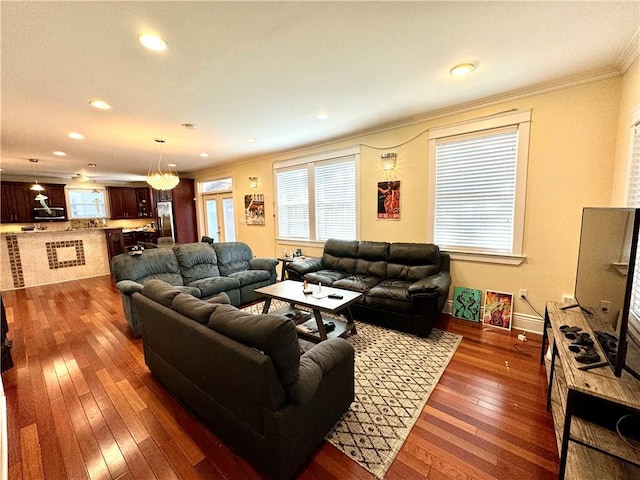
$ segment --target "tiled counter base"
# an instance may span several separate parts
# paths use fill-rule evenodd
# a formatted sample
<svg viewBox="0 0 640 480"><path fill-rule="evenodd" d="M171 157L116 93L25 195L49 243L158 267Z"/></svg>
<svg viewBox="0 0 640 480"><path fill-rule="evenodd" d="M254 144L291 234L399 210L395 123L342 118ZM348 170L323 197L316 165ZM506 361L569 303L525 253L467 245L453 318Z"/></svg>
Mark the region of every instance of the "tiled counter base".
<svg viewBox="0 0 640 480"><path fill-rule="evenodd" d="M83 229L66 231L40 231L16 233L5 233L1 234L0 265L1 278L0 289L6 290L61 282L102 275L110 274L104 234L102 229Z"/></svg>

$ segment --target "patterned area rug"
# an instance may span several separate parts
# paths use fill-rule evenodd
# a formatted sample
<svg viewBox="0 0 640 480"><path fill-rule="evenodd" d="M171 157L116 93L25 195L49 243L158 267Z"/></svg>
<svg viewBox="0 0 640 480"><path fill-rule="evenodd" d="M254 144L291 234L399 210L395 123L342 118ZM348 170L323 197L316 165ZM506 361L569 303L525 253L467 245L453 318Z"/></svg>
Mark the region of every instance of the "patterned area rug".
<svg viewBox="0 0 640 480"><path fill-rule="evenodd" d="M358 334L346 337L355 348L355 401L326 437L329 442L381 480L394 460L432 392L461 341L461 336L435 329L427 339L356 321ZM256 314L262 311L262 302L248 308ZM273 300L271 310L280 306Z"/></svg>

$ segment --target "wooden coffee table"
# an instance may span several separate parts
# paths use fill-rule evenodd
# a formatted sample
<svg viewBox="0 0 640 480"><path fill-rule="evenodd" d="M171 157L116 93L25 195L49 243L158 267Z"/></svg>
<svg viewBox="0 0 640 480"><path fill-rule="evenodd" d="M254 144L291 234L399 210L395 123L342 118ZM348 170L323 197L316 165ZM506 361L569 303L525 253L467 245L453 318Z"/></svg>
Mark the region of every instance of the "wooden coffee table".
<svg viewBox="0 0 640 480"><path fill-rule="evenodd" d="M308 285L313 293L308 295L303 292L303 282L287 280L254 290L266 297L262 313L268 313L272 299L277 299L290 304L272 312L285 315L301 311L298 307L311 310L313 317L296 326L299 335L319 341L340 336L348 332L357 333L349 306L363 296L361 293L342 289L322 286L318 294L318 285ZM334 322L335 328L330 332L326 332L321 312L343 315L346 317L346 321L331 317L325 317L325 321ZM328 298L328 294L333 294L343 295L341 299Z"/></svg>

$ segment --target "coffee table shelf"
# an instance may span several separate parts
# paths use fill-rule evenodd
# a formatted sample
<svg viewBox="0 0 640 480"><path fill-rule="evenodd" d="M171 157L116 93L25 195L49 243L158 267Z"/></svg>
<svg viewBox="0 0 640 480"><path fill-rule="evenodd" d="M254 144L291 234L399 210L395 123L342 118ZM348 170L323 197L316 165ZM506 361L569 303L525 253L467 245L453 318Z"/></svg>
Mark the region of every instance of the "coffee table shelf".
<svg viewBox="0 0 640 480"><path fill-rule="evenodd" d="M268 313L272 299L277 299L288 303L289 305L269 313L288 314L300 309L312 311L312 317L301 324L317 332L309 333L298 327L298 333L303 337L318 341L341 336L348 332L357 333L349 307L353 303L362 297L362 293L328 287L322 287L322 297L318 298L312 294L305 294L301 282L287 280L255 290L266 297L262 313ZM324 323L330 321L334 323L335 329L330 332L325 332ZM323 317L322 312L337 315L344 315L347 321L332 317ZM324 295L334 293L343 296L339 299L331 298ZM317 290L317 285L311 287Z"/></svg>

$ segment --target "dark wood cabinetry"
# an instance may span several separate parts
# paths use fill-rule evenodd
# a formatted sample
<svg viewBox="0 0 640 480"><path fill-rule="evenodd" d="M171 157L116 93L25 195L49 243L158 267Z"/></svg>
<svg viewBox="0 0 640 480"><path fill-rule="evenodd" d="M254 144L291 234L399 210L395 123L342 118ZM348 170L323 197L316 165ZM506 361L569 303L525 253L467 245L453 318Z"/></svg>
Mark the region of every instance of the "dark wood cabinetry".
<svg viewBox="0 0 640 480"><path fill-rule="evenodd" d="M109 265L111 266L111 259L118 254L125 253L125 247L123 235L122 228L105 228L104 231L106 242L109 261Z"/></svg>
<svg viewBox="0 0 640 480"><path fill-rule="evenodd" d="M1 223L29 223L34 221L33 216L33 204L36 193L30 190L31 184L19 182L1 182L0 187L1 193L0 218Z"/></svg>
<svg viewBox="0 0 640 480"><path fill-rule="evenodd" d="M111 209L111 219L117 219L151 218L154 216L149 188L143 187L108 187L109 198Z"/></svg>
<svg viewBox="0 0 640 480"><path fill-rule="evenodd" d="M43 192L48 198L46 202L48 206L53 207L57 207L66 208L65 188L65 184L42 184L45 190ZM37 201L35 199L35 194L33 197L33 207L39 207L42 205Z"/></svg>
<svg viewBox="0 0 640 480"><path fill-rule="evenodd" d="M180 182L177 187L172 190L172 198L174 213L176 232L176 243L189 243L197 241L196 209L195 206L195 184L193 179L181 178Z"/></svg>

